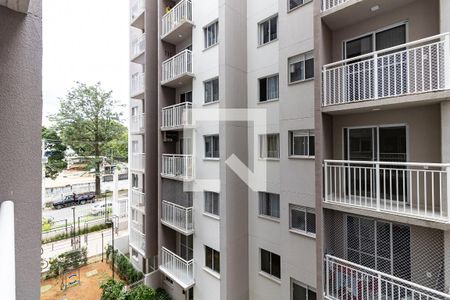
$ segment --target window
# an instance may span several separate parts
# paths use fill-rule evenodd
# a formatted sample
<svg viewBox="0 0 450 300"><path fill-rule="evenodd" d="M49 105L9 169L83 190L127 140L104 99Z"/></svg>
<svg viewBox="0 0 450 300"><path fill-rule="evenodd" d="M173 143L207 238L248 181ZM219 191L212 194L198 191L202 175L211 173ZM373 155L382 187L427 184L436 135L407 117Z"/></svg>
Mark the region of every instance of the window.
<svg viewBox="0 0 450 300"><path fill-rule="evenodd" d="M275 277L281 279L281 259L279 255L275 254L263 249L260 249L260 270L265 273L267 274Z"/></svg>
<svg viewBox="0 0 450 300"><path fill-rule="evenodd" d="M289 131L289 137L290 141L289 154L291 156L295 156L314 157L315 153L315 136L313 130L301 130L299 131Z"/></svg>
<svg viewBox="0 0 450 300"><path fill-rule="evenodd" d="M204 98L205 103L209 103L218 101L219 99L219 82L218 78L217 78L207 81L204 82L205 96L205 100Z"/></svg>
<svg viewBox="0 0 450 300"><path fill-rule="evenodd" d="M180 96L180 103L188 102L192 102L192 91L188 91L190 92L181 93Z"/></svg>
<svg viewBox="0 0 450 300"><path fill-rule="evenodd" d="M291 280L291 300L316 300L316 291L310 287L306 285L292 279Z"/></svg>
<svg viewBox="0 0 450 300"><path fill-rule="evenodd" d="M219 204L219 193L212 192L208 191L204 191L204 209L206 213L212 214L218 216L220 215Z"/></svg>
<svg viewBox="0 0 450 300"><path fill-rule="evenodd" d="M260 138L260 158L278 158L280 157L279 150L279 134L269 134L265 135L261 135Z"/></svg>
<svg viewBox="0 0 450 300"><path fill-rule="evenodd" d="M289 69L289 83L299 82L310 79L314 77L314 63L313 52L309 52L307 53L301 54L288 59Z"/></svg>
<svg viewBox="0 0 450 300"><path fill-rule="evenodd" d="M220 274L220 252L217 251L207 246L205 246L205 265L207 268L212 270Z"/></svg>
<svg viewBox="0 0 450 300"><path fill-rule="evenodd" d="M137 174L132 174L132 186L133 188L137 188L139 187L139 183L138 176Z"/></svg>
<svg viewBox="0 0 450 300"><path fill-rule="evenodd" d="M277 28L278 16L274 16L258 24L259 30L259 45L263 45L277 39Z"/></svg>
<svg viewBox="0 0 450 300"><path fill-rule="evenodd" d="M217 135L214 135L210 136L206 136L204 137L205 141L205 158L219 158L219 136Z"/></svg>
<svg viewBox="0 0 450 300"><path fill-rule="evenodd" d="M313 0L288 0L289 4L289 10L292 10L304 4L311 2Z"/></svg>
<svg viewBox="0 0 450 300"><path fill-rule="evenodd" d="M259 101L262 102L270 100L278 99L279 97L279 76L277 75L259 79Z"/></svg>
<svg viewBox="0 0 450 300"><path fill-rule="evenodd" d="M280 218L280 199L279 194L270 193L264 192L259 192L259 214L262 215L271 217L276 218Z"/></svg>
<svg viewBox="0 0 450 300"><path fill-rule="evenodd" d="M215 22L205 27L204 27L205 47L206 48L208 48L218 43L218 21L215 21Z"/></svg>
<svg viewBox="0 0 450 300"><path fill-rule="evenodd" d="M193 259L193 236L191 235L188 236L178 233L177 234L179 242L179 254L183 259L188 261L192 259Z"/></svg>
<svg viewBox="0 0 450 300"><path fill-rule="evenodd" d="M137 116L138 114L138 110L139 110L138 106L133 106L131 109L131 115L133 116Z"/></svg>
<svg viewBox="0 0 450 300"><path fill-rule="evenodd" d="M132 247L131 251L131 255L133 259L138 260L138 256L139 256L138 252L134 249Z"/></svg>
<svg viewBox="0 0 450 300"><path fill-rule="evenodd" d="M316 235L316 228L315 221L316 223L315 213L313 209L308 208L294 205L290 205L289 209L290 211L290 229L292 229L307 234Z"/></svg>

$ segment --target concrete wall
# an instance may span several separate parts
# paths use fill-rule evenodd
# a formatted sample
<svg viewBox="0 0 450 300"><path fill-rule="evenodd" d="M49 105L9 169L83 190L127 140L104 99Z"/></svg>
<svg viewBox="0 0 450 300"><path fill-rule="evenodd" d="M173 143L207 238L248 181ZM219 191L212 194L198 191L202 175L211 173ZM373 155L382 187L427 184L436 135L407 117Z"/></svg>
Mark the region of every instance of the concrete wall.
<svg viewBox="0 0 450 300"><path fill-rule="evenodd" d="M30 5L28 16L0 6L0 151L2 158L0 162L0 201L11 200L15 203L16 267L16 299L39 299L40 295L41 206L41 182L42 178L41 155L42 85L42 23L41 0L33 0Z"/></svg>

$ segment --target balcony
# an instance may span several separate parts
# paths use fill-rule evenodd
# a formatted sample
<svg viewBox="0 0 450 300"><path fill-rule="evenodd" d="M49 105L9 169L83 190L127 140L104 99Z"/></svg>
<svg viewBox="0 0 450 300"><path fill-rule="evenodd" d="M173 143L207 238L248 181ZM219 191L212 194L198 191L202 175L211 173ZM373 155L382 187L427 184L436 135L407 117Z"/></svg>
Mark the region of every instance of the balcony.
<svg viewBox="0 0 450 300"><path fill-rule="evenodd" d="M174 88L182 86L190 82L193 77L192 64L192 51L185 49L187 50L182 51L176 55L167 60L162 63L162 80L161 84L165 86Z"/></svg>
<svg viewBox="0 0 450 300"><path fill-rule="evenodd" d="M182 103L166 107L162 109L162 123L161 130L181 130L192 126L192 103L188 102Z"/></svg>
<svg viewBox="0 0 450 300"><path fill-rule="evenodd" d="M323 66L322 77L323 81L322 88L322 106L324 107L370 101L374 104L381 104L389 102L394 103L401 101L400 96L414 95L441 91L450 89L450 34L446 33L370 53L356 57L328 64ZM389 101L379 101L387 98Z"/></svg>
<svg viewBox="0 0 450 300"><path fill-rule="evenodd" d="M146 43L146 37L144 32L143 34L134 40L133 40L132 44L131 53L131 61L135 63L144 64L145 62L145 58L143 54L144 54L146 46L145 41Z"/></svg>
<svg viewBox="0 0 450 300"><path fill-rule="evenodd" d="M145 73L135 73L132 75L131 82L131 98L136 99L144 99L145 87Z"/></svg>
<svg viewBox="0 0 450 300"><path fill-rule="evenodd" d="M135 27L142 30L145 28L144 14L145 10L145 0L135 0L132 4L130 14L130 18L131 26Z"/></svg>
<svg viewBox="0 0 450 300"><path fill-rule="evenodd" d="M161 176L166 178L184 181L188 181L193 180L194 176L193 163L193 155L173 154L162 154L162 171Z"/></svg>
<svg viewBox="0 0 450 300"><path fill-rule="evenodd" d="M355 299L362 300L385 299L416 299L439 300L450 300L450 295L441 292L379 271L374 270L352 262L329 255L325 255L325 284L324 299L340 300Z"/></svg>
<svg viewBox="0 0 450 300"><path fill-rule="evenodd" d="M145 153L133 153L132 156L131 165L131 169L135 171L145 172Z"/></svg>
<svg viewBox="0 0 450 300"><path fill-rule="evenodd" d="M350 0L322 0L322 9L321 7L322 12L328 11L349 1Z"/></svg>
<svg viewBox="0 0 450 300"><path fill-rule="evenodd" d="M175 281L185 290L190 288L195 284L194 279L194 260L192 259L188 261L184 260L179 256L167 249L162 246L161 253L161 261L160 270Z"/></svg>
<svg viewBox="0 0 450 300"><path fill-rule="evenodd" d="M133 188L131 191L131 207L135 208L140 210L140 211L145 213L145 192L144 194L141 190Z"/></svg>
<svg viewBox="0 0 450 300"><path fill-rule="evenodd" d="M364 161L324 160L324 202L345 207L353 207L430 221L445 223L450 223L449 205L450 195L450 164L414 163Z"/></svg>
<svg viewBox="0 0 450 300"><path fill-rule="evenodd" d="M185 207L166 201L162 201L162 205L161 222L165 225L185 235L193 234L194 230L193 228L192 207Z"/></svg>
<svg viewBox="0 0 450 300"><path fill-rule="evenodd" d="M131 227L130 230L130 235L129 239L130 241L130 245L134 248L140 251L141 253L145 253L145 235L140 231L135 228Z"/></svg>
<svg viewBox="0 0 450 300"><path fill-rule="evenodd" d="M131 116L130 125L130 130L131 134L141 134L144 132L145 128L145 114L141 114L137 115Z"/></svg>
<svg viewBox="0 0 450 300"><path fill-rule="evenodd" d="M193 23L192 22L192 0L182 0L168 12L162 17L161 31L161 39L167 42L172 44L176 44L180 42L190 36L191 36L192 32Z"/></svg>

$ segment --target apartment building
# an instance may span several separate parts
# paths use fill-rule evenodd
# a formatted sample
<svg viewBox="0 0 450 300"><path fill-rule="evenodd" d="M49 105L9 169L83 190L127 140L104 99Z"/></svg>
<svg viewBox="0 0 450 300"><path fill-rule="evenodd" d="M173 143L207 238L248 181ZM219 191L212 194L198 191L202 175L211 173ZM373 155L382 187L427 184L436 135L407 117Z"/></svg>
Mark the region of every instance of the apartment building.
<svg viewBox="0 0 450 300"><path fill-rule="evenodd" d="M450 4L444 0L246 0L168 0L148 1L131 0L131 130L130 143L131 176L130 251L135 265L146 273L146 284L155 287L163 287L176 299L447 299L450 285L449 248L450 132L450 86ZM240 109L264 113L264 122L234 118ZM250 170L243 175L228 164L233 154ZM257 185L249 184L259 174Z"/></svg>
<svg viewBox="0 0 450 300"><path fill-rule="evenodd" d="M42 24L40 0L0 0L0 151L2 158L0 162L0 240L2 244L0 252L3 262L0 271L1 299L40 299L41 217L41 181L42 177L41 160L42 80Z"/></svg>

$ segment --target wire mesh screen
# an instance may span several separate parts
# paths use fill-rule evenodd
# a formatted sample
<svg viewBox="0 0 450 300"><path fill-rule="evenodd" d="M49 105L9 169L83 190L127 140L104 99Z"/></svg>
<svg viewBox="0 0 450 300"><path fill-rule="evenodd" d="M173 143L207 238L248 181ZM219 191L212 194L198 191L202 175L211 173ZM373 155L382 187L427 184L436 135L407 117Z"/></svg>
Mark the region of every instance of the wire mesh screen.
<svg viewBox="0 0 450 300"><path fill-rule="evenodd" d="M326 291L331 298L342 299L450 299L450 295L445 295L449 292L450 274L450 264L446 259L444 244L444 232L440 230L422 227L401 224L333 211L326 210L324 214L325 272Z"/></svg>

